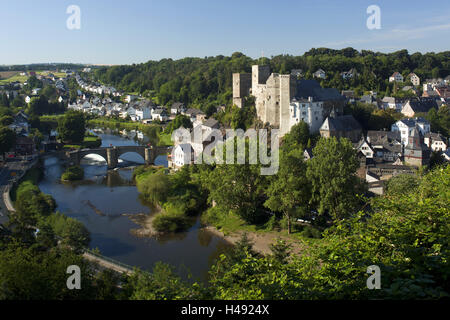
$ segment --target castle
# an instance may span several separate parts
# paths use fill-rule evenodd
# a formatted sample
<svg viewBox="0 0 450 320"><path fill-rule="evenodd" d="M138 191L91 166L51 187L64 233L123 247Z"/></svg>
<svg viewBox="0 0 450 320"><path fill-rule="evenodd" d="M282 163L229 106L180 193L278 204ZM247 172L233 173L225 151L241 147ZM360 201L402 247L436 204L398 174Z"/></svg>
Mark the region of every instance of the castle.
<svg viewBox="0 0 450 320"><path fill-rule="evenodd" d="M233 102L237 107L241 108L245 98L251 95L255 97L255 105L258 118L264 123L268 123L274 127L279 128L279 135L282 136L290 131L291 127L300 121L306 122L309 126L312 133L318 132L325 118L334 110L341 114L345 99L336 89L327 89L323 88L314 80L298 80L294 74L285 74L271 73L269 66L252 65L252 74L246 73L233 73Z"/></svg>

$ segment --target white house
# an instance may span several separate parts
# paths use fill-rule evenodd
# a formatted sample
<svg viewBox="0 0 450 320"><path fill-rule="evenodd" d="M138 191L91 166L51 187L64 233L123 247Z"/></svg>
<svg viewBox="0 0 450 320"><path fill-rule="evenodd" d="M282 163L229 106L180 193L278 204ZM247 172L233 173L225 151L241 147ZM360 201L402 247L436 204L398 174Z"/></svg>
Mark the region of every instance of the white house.
<svg viewBox="0 0 450 320"><path fill-rule="evenodd" d="M414 86L419 86L420 84L420 78L414 73L410 73L407 78L409 79Z"/></svg>
<svg viewBox="0 0 450 320"><path fill-rule="evenodd" d="M209 118L201 125L202 129L203 136L207 136L208 135L215 129L219 129L219 122L215 119L213 118Z"/></svg>
<svg viewBox="0 0 450 320"><path fill-rule="evenodd" d="M326 74L324 70L320 69L319 69L315 72L314 72L313 76L317 78L325 79L326 78Z"/></svg>
<svg viewBox="0 0 450 320"><path fill-rule="evenodd" d="M430 123L426 120L422 118L415 118L413 119L403 119L398 121L391 126L391 131L396 132L400 132L402 145L406 146L407 145L409 137L417 126L418 129L423 136L430 132Z"/></svg>
<svg viewBox="0 0 450 320"><path fill-rule="evenodd" d="M393 109L397 111L397 112L401 112L401 111L403 107L403 102L400 100L394 97L385 97L381 100L382 108L385 109Z"/></svg>
<svg viewBox="0 0 450 320"><path fill-rule="evenodd" d="M290 104L290 128L294 125L302 121L308 124L311 133L315 133L319 132L320 127L324 121L323 116L323 101L313 101L312 96L307 99L298 100L294 98Z"/></svg>
<svg viewBox="0 0 450 320"><path fill-rule="evenodd" d="M352 68L348 71L342 72L341 75L344 80L350 79L354 77L358 76L357 70L354 68Z"/></svg>
<svg viewBox="0 0 450 320"><path fill-rule="evenodd" d="M133 101L137 99L137 96L135 95L127 95L125 99L126 102L131 103L129 102Z"/></svg>
<svg viewBox="0 0 450 320"><path fill-rule="evenodd" d="M170 118L169 117L167 113L164 109L155 109L151 111L151 118L154 120L158 120L162 122L166 121Z"/></svg>
<svg viewBox="0 0 450 320"><path fill-rule="evenodd" d="M403 82L403 76L398 72L394 72L389 78L389 82Z"/></svg>
<svg viewBox="0 0 450 320"><path fill-rule="evenodd" d="M374 155L374 150L364 137L359 143L356 149L356 150L360 151L364 154L366 158L373 159Z"/></svg>
<svg viewBox="0 0 450 320"><path fill-rule="evenodd" d="M425 134L424 138L424 142L432 151L436 151L437 152L441 151L443 152L447 150L448 144L447 140L440 134L436 133L432 133L430 132Z"/></svg>
<svg viewBox="0 0 450 320"><path fill-rule="evenodd" d="M190 143L185 143L183 144L179 144L175 147L174 148L172 154L172 164L176 167L178 168L192 163L194 159L194 151Z"/></svg>
<svg viewBox="0 0 450 320"><path fill-rule="evenodd" d="M144 120L151 119L152 117L150 108L146 107L142 107L135 110L135 114L139 121L140 120Z"/></svg>
<svg viewBox="0 0 450 320"><path fill-rule="evenodd" d="M184 104L180 102L176 102L174 103L173 103L170 109L170 113L173 114L177 114L182 113L186 111L186 108Z"/></svg>

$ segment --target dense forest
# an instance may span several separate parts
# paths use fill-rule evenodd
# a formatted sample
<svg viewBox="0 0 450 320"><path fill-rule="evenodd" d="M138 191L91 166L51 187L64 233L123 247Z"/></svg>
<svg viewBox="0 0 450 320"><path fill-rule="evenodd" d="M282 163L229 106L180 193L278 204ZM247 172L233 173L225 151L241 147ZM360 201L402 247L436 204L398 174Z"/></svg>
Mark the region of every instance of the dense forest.
<svg viewBox="0 0 450 320"><path fill-rule="evenodd" d="M232 92L232 73L239 72L251 72L251 65L256 64L270 65L272 72L289 73L293 69L301 69L305 78L312 78L312 74L320 68L326 72L327 76L320 84L325 87L334 87L340 90L354 88L357 94L362 94L369 90L376 90L382 94L392 92L393 88L388 81L389 76L396 71L400 72L406 77L410 72L414 72L422 79L444 77L450 74L450 51L424 54L419 53L409 54L407 50L403 50L388 54L364 50L360 52L352 48L337 50L323 48L312 49L300 56L286 55L280 55L267 58L253 59L239 52L235 52L230 57L222 56L199 58L186 58L178 60L166 59L139 64L97 68L92 75L93 80L112 85L121 90L128 92L136 92L154 98L161 104L166 105L175 101L181 101L188 104L196 104L204 110L211 104L226 104L231 102ZM340 73L351 69L355 68L359 74L355 79L343 80Z"/></svg>

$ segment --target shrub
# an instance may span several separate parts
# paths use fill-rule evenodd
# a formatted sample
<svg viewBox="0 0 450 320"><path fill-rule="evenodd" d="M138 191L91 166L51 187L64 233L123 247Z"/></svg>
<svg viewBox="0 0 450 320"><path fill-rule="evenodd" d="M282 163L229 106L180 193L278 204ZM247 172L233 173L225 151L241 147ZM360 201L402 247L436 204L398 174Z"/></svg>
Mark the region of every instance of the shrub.
<svg viewBox="0 0 450 320"><path fill-rule="evenodd" d="M315 228L312 226L306 226L302 229L304 230L301 232L304 237L311 238L319 239L323 236L322 235L321 231L316 228Z"/></svg>
<svg viewBox="0 0 450 320"><path fill-rule="evenodd" d="M84 170L82 167L78 166L72 166L68 168L67 168L65 172L62 174L61 179L61 180L68 181L72 181L79 180L83 179L84 175Z"/></svg>
<svg viewBox="0 0 450 320"><path fill-rule="evenodd" d="M159 232L178 232L183 231L190 227L189 219L183 213L182 209L172 205L168 205L165 212L159 213L153 220L152 224L155 230Z"/></svg>

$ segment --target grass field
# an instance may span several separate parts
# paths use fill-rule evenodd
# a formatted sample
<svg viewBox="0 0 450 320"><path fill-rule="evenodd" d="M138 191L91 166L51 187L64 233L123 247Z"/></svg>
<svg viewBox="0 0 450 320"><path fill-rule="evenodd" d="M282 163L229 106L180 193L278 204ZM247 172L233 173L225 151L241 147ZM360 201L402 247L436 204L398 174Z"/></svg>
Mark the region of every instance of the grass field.
<svg viewBox="0 0 450 320"><path fill-rule="evenodd" d="M21 76L19 71L7 71L3 72L0 72L0 84L6 84L12 82L18 81L22 83L26 82L28 78L28 76Z"/></svg>
<svg viewBox="0 0 450 320"><path fill-rule="evenodd" d="M45 71L37 71L36 73L40 75L46 76L50 73L51 73L57 77L59 78L66 77L66 73L61 72Z"/></svg>

